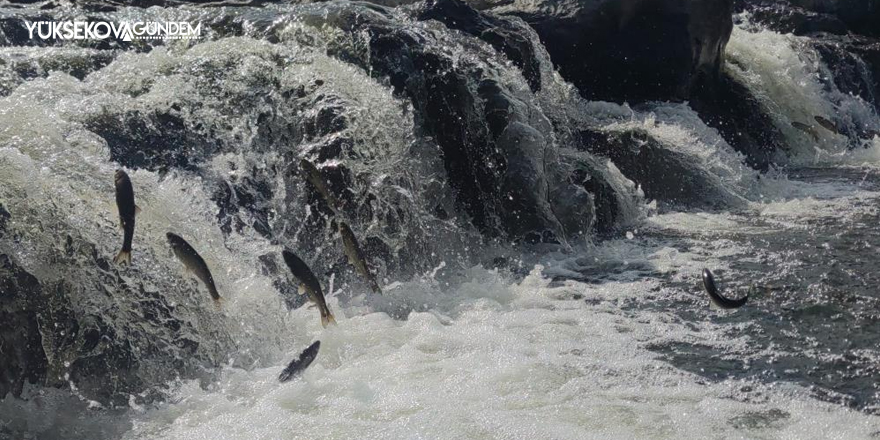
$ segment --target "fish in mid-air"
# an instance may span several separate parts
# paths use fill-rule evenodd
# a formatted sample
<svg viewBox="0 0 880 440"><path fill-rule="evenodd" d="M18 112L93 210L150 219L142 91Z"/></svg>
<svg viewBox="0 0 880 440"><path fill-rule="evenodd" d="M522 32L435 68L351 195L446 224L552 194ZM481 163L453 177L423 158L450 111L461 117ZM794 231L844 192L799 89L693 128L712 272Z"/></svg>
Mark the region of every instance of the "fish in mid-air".
<svg viewBox="0 0 880 440"><path fill-rule="evenodd" d="M311 301L317 305L320 313L322 326L326 328L329 323L336 324L335 318L326 303L325 298L318 280L307 264L292 252L286 249L281 252L285 262L292 273L300 283L299 288L300 293L306 293Z"/></svg>
<svg viewBox="0 0 880 440"><path fill-rule="evenodd" d="M713 304L718 307L724 309L732 309L742 307L747 301L749 296L748 294L742 298L738 299L730 299L722 296L717 288L712 272L708 269L704 269L702 273L702 278L704 286Z"/></svg>
<svg viewBox="0 0 880 440"><path fill-rule="evenodd" d="M355 268L358 273L369 283L372 290L376 293L382 293L381 289L370 271L363 253L355 236L348 224L341 221L337 222L339 232L342 237L345 253L349 261Z"/></svg>
<svg viewBox="0 0 880 440"><path fill-rule="evenodd" d="M176 257L183 263L185 267L204 283L214 301L216 306L220 306L222 299L218 292L212 275L205 261L191 245L181 237L169 231L166 235L168 241Z"/></svg>
<svg viewBox="0 0 880 440"><path fill-rule="evenodd" d="M320 347L320 341L316 341L312 344L301 353L297 359L292 360L289 364L279 375L278 380L283 383L299 375L313 362L317 355Z"/></svg>
<svg viewBox="0 0 880 440"><path fill-rule="evenodd" d="M817 123L827 130L833 133L838 134L842 134L835 124L831 121L821 116L813 116Z"/></svg>
<svg viewBox="0 0 880 440"><path fill-rule="evenodd" d="M813 140L817 142L819 141L819 135L813 127L809 125L800 122L794 121L790 124L794 127L810 135Z"/></svg>
<svg viewBox="0 0 880 440"><path fill-rule="evenodd" d="M117 169L114 178L115 184L116 202L119 213L120 225L124 233L124 239L122 248L113 260L117 264L131 264L131 259L132 243L135 225L135 218L139 210L134 201L133 186L129 176L121 169Z"/></svg>
<svg viewBox="0 0 880 440"><path fill-rule="evenodd" d="M312 184L333 212L337 215L340 206L339 202L331 192L325 180L316 166L305 158L300 161L300 166L306 177L306 180Z"/></svg>

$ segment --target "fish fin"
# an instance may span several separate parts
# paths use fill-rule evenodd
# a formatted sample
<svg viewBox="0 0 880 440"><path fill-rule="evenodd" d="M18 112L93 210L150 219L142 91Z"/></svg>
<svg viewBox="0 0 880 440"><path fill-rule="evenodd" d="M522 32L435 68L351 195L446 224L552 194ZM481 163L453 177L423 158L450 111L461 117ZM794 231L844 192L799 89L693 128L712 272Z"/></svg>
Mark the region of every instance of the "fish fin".
<svg viewBox="0 0 880 440"><path fill-rule="evenodd" d="M135 215L139 215L140 214L142 210L141 209L138 205L135 205Z"/></svg>
<svg viewBox="0 0 880 440"><path fill-rule="evenodd" d="M306 292L306 290L303 284L301 284L298 286L297 293L300 295L304 295Z"/></svg>
<svg viewBox="0 0 880 440"><path fill-rule="evenodd" d="M722 308L715 303L716 302L711 300L709 301L710 305L710 310L722 310Z"/></svg>
<svg viewBox="0 0 880 440"><path fill-rule="evenodd" d="M381 294L383 293L382 290L378 284L375 280L370 280L372 281L371 284L372 291L375 293Z"/></svg>
<svg viewBox="0 0 880 440"><path fill-rule="evenodd" d="M328 314L326 315L322 315L321 318L322 327L327 329L328 324L331 324L336 325L336 321L334 316L333 315L333 314L328 312Z"/></svg>
<svg viewBox="0 0 880 440"><path fill-rule="evenodd" d="M114 259L114 263L121 265L131 265L131 251L120 251Z"/></svg>
<svg viewBox="0 0 880 440"><path fill-rule="evenodd" d="M225 303L225 299L223 297L219 297L215 299L214 298L213 302L216 309L220 310Z"/></svg>
<svg viewBox="0 0 880 440"><path fill-rule="evenodd" d="M120 228L118 229L124 230L124 223L121 217L120 216L118 227Z"/></svg>

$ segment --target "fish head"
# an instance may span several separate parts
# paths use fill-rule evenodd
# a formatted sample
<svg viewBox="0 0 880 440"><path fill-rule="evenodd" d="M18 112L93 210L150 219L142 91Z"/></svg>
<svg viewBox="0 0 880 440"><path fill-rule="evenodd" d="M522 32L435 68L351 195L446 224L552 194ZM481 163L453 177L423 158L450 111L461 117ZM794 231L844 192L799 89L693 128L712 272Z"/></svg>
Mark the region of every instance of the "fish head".
<svg viewBox="0 0 880 440"><path fill-rule="evenodd" d="M128 177L124 170L118 168L115 172L114 179L116 184L118 184L128 179Z"/></svg>
<svg viewBox="0 0 880 440"><path fill-rule="evenodd" d="M183 242L182 238L175 234L170 232L168 232L167 234L166 232L166 237L170 245L174 248L178 247Z"/></svg>
<svg viewBox="0 0 880 440"><path fill-rule="evenodd" d="M702 272L702 278L704 286L707 291L713 292L717 291L714 280L714 277L712 273L708 268L704 268Z"/></svg>

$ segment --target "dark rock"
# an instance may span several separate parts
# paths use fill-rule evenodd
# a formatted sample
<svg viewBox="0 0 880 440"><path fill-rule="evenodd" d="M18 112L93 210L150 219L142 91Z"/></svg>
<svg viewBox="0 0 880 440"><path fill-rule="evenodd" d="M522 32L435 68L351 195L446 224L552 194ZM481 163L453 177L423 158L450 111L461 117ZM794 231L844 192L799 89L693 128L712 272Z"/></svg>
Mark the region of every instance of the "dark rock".
<svg viewBox="0 0 880 440"><path fill-rule="evenodd" d="M814 47L831 74L829 78L820 78L827 83L833 80L833 84L827 84L826 88L834 87L843 93L858 96L874 107L876 111L880 112L880 69L880 41L863 37L851 36L836 36L824 35L810 40L810 44Z"/></svg>
<svg viewBox="0 0 880 440"><path fill-rule="evenodd" d="M150 112L130 111L122 115L104 114L86 122L87 128L105 139L110 150L111 160L131 169L146 169L154 171L166 172L172 169L185 170L196 170L196 164L212 156L217 150L216 144L212 144L193 127L187 127L183 119L170 109L166 112Z"/></svg>
<svg viewBox="0 0 880 440"><path fill-rule="evenodd" d="M741 9L750 11L754 22L781 33L793 33L797 35L810 35L820 33L828 33L841 35L846 34L848 30L847 25L836 16L831 14L819 13L811 11L782 2L768 2L751 5L743 5Z"/></svg>
<svg viewBox="0 0 880 440"><path fill-rule="evenodd" d="M583 145L591 145L594 151L611 159L624 175L640 185L646 197L673 205L711 209L729 208L742 205L742 201L719 183L717 178L709 174L695 158L673 151L640 129L624 132L581 132Z"/></svg>
<svg viewBox="0 0 880 440"><path fill-rule="evenodd" d="M38 383L46 376L47 360L42 346L38 320L39 309L35 304L42 296L42 289L37 279L13 262L9 255L1 254L0 259L0 323L0 346L4 355L0 358L0 395L4 396L10 392L15 396L20 396L24 382Z"/></svg>
<svg viewBox="0 0 880 440"><path fill-rule="evenodd" d="M544 50L540 45L530 28L521 21L509 18L479 13L463 2L456 0L438 0L426 2L426 7L419 15L419 20L433 19L444 23L447 27L461 31L481 39L511 60L521 71L533 92L540 91L542 81L541 54Z"/></svg>
<svg viewBox="0 0 880 440"><path fill-rule="evenodd" d="M54 387L75 386L81 395L111 406L126 406L132 393L147 402L161 397L161 390L168 382L177 378L200 378L208 376L221 360L219 354L233 345L221 331L211 331L204 321L195 325L191 323L191 312L172 304L175 293L182 289L176 281L142 279L136 282L129 282L99 253L94 245L74 235L55 229L49 234L45 229L39 233L43 239L61 241L63 247L50 258L41 258L40 272L26 270L10 253L0 255L0 341L5 355L0 359L0 393L10 392L19 396L24 382ZM201 331L215 339L196 343L190 339ZM158 288L152 282L164 283ZM0 241L0 250L6 246Z"/></svg>
<svg viewBox="0 0 880 440"><path fill-rule="evenodd" d="M791 0L791 3L809 10L822 13L834 14L850 28L853 32L865 35L880 36L880 0Z"/></svg>
<svg viewBox="0 0 880 440"><path fill-rule="evenodd" d="M693 97L689 105L697 112L706 124L718 130L727 142L735 149L745 155L747 164L759 170L767 170L773 163L777 153L787 151L788 147L781 132L777 129L767 111L747 88L725 72L716 80L699 83L695 88Z"/></svg>
<svg viewBox="0 0 880 440"><path fill-rule="evenodd" d="M3 238L5 231L7 223L11 217L11 215L4 207L2 203L0 203L0 238Z"/></svg>
<svg viewBox="0 0 880 440"><path fill-rule="evenodd" d="M418 113L422 129L434 138L443 151L446 170L461 210L469 215L476 226L491 236L503 232L515 237L521 237L531 232L560 239L564 234L546 199L548 183L544 171L546 158L555 154L546 136L549 126L548 121L535 119L531 115L541 114L525 97L507 87L478 65L464 63L434 49L441 44L432 33L417 33L405 27L387 22L371 23L371 66L377 73L388 76L393 86L411 100Z"/></svg>
<svg viewBox="0 0 880 440"><path fill-rule="evenodd" d="M592 100L639 102L649 100L686 100L695 80L702 75L717 75L723 62L723 51L732 29L732 0L716 0L693 2L641 0L632 1L610 0L587 1L557 2L553 1L521 2L501 6L493 5L492 11L521 17L535 29L562 75L577 86L583 96Z"/></svg>

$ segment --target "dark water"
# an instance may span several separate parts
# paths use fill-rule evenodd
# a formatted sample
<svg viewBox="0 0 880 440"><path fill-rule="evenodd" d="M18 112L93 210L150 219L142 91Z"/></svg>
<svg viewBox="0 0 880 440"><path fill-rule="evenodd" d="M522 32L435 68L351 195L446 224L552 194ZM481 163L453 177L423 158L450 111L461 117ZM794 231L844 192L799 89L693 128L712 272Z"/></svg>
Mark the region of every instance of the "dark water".
<svg viewBox="0 0 880 440"><path fill-rule="evenodd" d="M816 205L831 204L834 208L816 215L794 215L780 224L778 216L744 212L736 217L742 229L718 231L699 230L676 237L675 246L682 252L706 253L706 244L727 240L746 250L720 259L729 267L716 272L716 279L727 296L738 297L752 291L748 304L738 311L712 311L707 308L697 272L689 276L693 283L667 281L663 288L688 293L673 296L655 295L656 302L649 306L667 310L698 329L707 322L720 326L729 338L746 337L747 349L732 351L710 345L680 341L648 346L661 358L675 366L713 381L740 379L769 383L781 381L792 382L809 388L816 398L840 404L874 414L880 411L880 363L880 290L876 264L880 247L880 231L877 227L880 212L877 208L880 172L872 168L816 168L787 171L790 184L812 188ZM668 240L668 235L654 230L645 240ZM644 301L632 307L645 307Z"/></svg>

